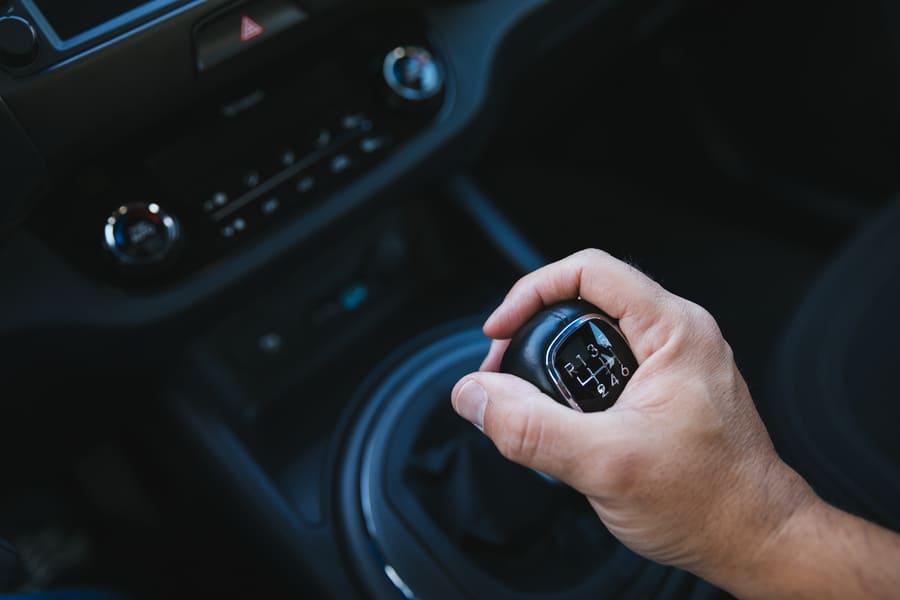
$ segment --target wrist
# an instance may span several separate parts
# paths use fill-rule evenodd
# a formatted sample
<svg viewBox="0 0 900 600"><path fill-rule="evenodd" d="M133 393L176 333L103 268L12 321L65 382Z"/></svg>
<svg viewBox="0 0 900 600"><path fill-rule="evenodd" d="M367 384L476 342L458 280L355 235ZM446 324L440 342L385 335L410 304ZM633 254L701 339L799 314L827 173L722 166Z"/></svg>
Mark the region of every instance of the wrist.
<svg viewBox="0 0 900 600"><path fill-rule="evenodd" d="M895 598L900 585L900 573L897 569L897 562L900 557L900 536L888 530L839 510L816 497L812 502L806 504L791 517L763 557L757 577L751 582L752 586L732 592L741 597L781 597L818 599L823 597L846 598Z"/></svg>
<svg viewBox="0 0 900 600"><path fill-rule="evenodd" d="M809 526L828 506L820 500L804 479L777 456L752 479L752 483L742 497L738 518L742 524L730 537L726 552L722 553L719 567L708 579L740 598L765 598L784 595L789 588L794 554L809 530Z"/></svg>

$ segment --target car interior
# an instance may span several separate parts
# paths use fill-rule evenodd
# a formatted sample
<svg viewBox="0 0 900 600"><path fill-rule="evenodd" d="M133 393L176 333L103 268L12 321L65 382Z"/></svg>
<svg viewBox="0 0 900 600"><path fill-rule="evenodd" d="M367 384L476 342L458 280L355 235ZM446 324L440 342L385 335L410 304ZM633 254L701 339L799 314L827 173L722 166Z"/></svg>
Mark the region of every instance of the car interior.
<svg viewBox="0 0 900 600"><path fill-rule="evenodd" d="M638 267L670 290L702 305L716 317L780 454L830 503L900 531L900 450L893 373L900 351L900 6L892 0L817 2L649 0L0 0L0 311L3 483L0 499L0 593L106 590L123 598L723 598L729 595L691 574L644 560L614 539L575 490L505 460L487 438L453 412L449 397L454 381L477 368L490 345L480 326L517 278L583 248L600 248Z"/></svg>

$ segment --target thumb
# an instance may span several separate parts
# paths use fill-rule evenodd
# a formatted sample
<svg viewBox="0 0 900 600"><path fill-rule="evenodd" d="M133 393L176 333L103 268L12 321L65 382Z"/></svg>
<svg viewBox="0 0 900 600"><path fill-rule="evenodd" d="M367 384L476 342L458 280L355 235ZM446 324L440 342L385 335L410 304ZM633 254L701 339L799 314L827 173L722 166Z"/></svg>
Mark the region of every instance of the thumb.
<svg viewBox="0 0 900 600"><path fill-rule="evenodd" d="M561 405L524 380L508 374L480 372L465 377L458 382L452 391L452 404L457 413L477 426L490 438L505 457L512 461L550 475L571 485L577 485L579 464L591 464L585 457L596 452L597 439L602 439L597 430L603 421L595 415L583 414Z"/></svg>

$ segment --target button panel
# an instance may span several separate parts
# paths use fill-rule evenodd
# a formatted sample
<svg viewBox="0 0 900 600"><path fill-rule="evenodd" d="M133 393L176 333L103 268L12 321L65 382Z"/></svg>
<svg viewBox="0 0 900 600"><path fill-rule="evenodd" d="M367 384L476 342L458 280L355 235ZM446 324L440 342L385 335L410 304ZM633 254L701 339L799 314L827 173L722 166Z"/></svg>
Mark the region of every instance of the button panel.
<svg viewBox="0 0 900 600"><path fill-rule="evenodd" d="M228 175L221 180L210 181L208 190L200 193L197 201L205 217L207 225L215 230L220 238L227 240L239 238L265 222L277 219L285 212L309 205L311 198L320 190L332 188L352 173L375 160L391 147L391 136L385 132L376 132L374 122L364 112L342 114L325 128L318 129L312 139L290 140L290 145L278 150L274 148L254 166L245 170L237 182L227 181Z"/></svg>
<svg viewBox="0 0 900 600"><path fill-rule="evenodd" d="M378 75L377 63L396 44L391 42L375 42L369 47L347 50L351 55L345 60L338 58L305 72L302 64L285 57L284 63L273 65L273 83L260 75L255 84L223 95L217 103L184 120L192 126L182 130L181 139L150 156L146 162L150 177L158 183L163 198L171 198L184 222L185 235L191 240L177 268L189 271L214 260L268 229L299 218L324 219L330 212L321 210L332 193L369 171L430 122L440 109L440 95L434 103L402 108L392 103ZM309 52L310 61L321 54ZM299 75L285 78L286 71Z"/></svg>
<svg viewBox="0 0 900 600"><path fill-rule="evenodd" d="M399 43L426 45L425 24L417 18L403 19L392 13L381 18L365 19L345 32L337 49L329 37L279 55L239 80L221 82L203 99L91 161L81 172L60 183L59 189L82 190L77 202L61 198L54 206L65 210L66 218L55 217L42 234L83 269L103 280L112 279L128 288L163 286L185 278L232 253L255 250L270 235L286 240L274 230L289 227L297 245L348 217L349 202L359 207L375 189L354 189L353 199L339 191L371 172L429 126L440 112L443 94L416 108L393 105L380 75L380 60ZM180 226L178 250L148 277L123 277L121 269L110 269L109 252L99 253L98 228L122 203L158 203ZM348 294L347 303L355 301L359 294Z"/></svg>

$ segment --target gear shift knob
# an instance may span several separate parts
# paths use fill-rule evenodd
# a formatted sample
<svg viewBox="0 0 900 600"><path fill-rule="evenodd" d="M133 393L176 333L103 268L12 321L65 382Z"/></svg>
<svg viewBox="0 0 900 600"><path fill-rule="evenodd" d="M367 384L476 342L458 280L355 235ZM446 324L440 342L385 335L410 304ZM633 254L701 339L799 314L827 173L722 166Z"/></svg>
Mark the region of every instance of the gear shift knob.
<svg viewBox="0 0 900 600"><path fill-rule="evenodd" d="M565 405L582 412L596 412L606 410L614 404L638 367L637 361L616 322L596 307L581 300L560 303L544 309L531 318L514 336L502 359L500 370L529 381L550 397Z"/></svg>

